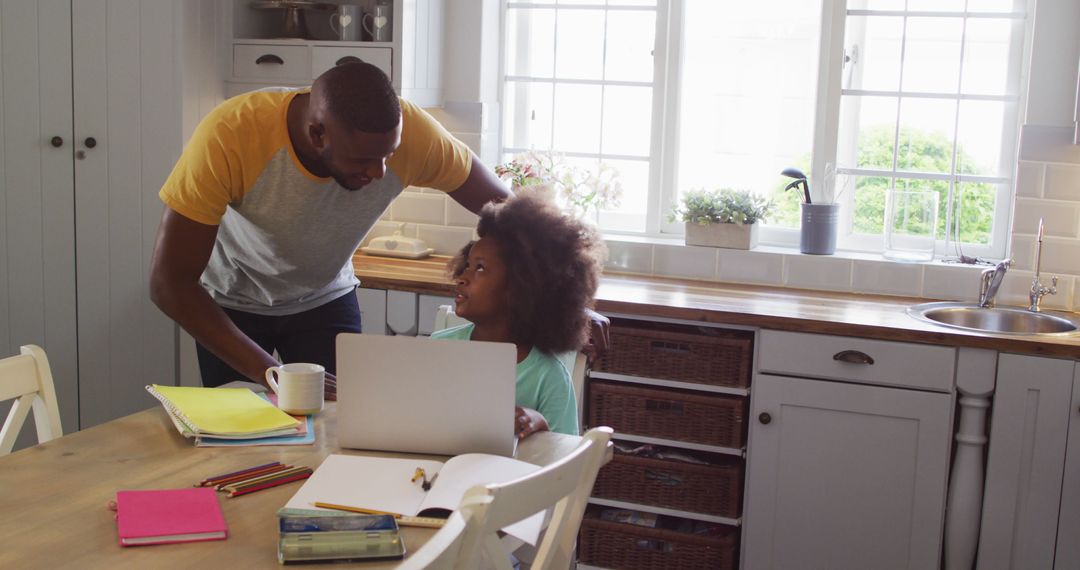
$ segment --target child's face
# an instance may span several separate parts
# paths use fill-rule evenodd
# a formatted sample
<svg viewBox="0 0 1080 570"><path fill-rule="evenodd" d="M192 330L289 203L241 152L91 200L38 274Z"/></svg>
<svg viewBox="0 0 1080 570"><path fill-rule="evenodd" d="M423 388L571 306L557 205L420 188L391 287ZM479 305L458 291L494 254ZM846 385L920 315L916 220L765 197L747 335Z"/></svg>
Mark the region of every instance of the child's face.
<svg viewBox="0 0 1080 570"><path fill-rule="evenodd" d="M495 242L488 238L481 238L470 249L463 272L458 276L455 300L455 313L460 316L473 322L486 322L505 318L508 304L508 296L506 290L506 268Z"/></svg>

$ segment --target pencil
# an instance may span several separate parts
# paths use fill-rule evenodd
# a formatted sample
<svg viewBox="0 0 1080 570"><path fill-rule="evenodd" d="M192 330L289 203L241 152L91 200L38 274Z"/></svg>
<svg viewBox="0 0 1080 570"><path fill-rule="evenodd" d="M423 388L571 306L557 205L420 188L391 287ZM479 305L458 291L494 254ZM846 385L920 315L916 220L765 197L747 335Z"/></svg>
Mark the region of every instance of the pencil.
<svg viewBox="0 0 1080 570"><path fill-rule="evenodd" d="M230 478L250 472L259 470L278 465L280 465L280 462L275 462L248 468L233 472L209 477L201 481L198 486L209 486L213 485L215 480Z"/></svg>
<svg viewBox="0 0 1080 570"><path fill-rule="evenodd" d="M402 517L401 513L396 513L372 509L368 509L357 507L348 506L319 502L314 502L314 506L322 508L360 513L362 514L381 515L388 515L392 516L396 519Z"/></svg>
<svg viewBox="0 0 1080 570"><path fill-rule="evenodd" d="M304 470L289 476L272 479L258 484L245 486L229 492L228 497L234 497L281 485L292 482L308 478L314 471L309 468L305 468Z"/></svg>
<svg viewBox="0 0 1080 570"><path fill-rule="evenodd" d="M293 468L293 466L279 464L279 465L268 467L263 469L232 477L215 481L214 485L220 490L224 487L230 485L279 472Z"/></svg>
<svg viewBox="0 0 1080 570"><path fill-rule="evenodd" d="M309 468L302 466L296 467L290 466L286 469L264 474L259 476L233 482L222 486L219 490L228 491L232 491L238 488L286 476L289 476Z"/></svg>

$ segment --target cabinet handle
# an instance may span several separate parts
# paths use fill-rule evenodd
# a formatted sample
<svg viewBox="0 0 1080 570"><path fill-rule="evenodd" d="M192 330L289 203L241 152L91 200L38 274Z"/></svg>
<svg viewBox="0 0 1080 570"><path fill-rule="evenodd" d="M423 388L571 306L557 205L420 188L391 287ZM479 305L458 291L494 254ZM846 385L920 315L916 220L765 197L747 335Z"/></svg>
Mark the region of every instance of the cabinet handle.
<svg viewBox="0 0 1080 570"><path fill-rule="evenodd" d="M257 65L260 64L269 63L282 65L285 63L283 59L277 55L271 54L264 54L257 58L255 62Z"/></svg>
<svg viewBox="0 0 1080 570"><path fill-rule="evenodd" d="M771 423L772 419L770 414L766 412L762 412L758 418L761 424L767 424Z"/></svg>
<svg viewBox="0 0 1080 570"><path fill-rule="evenodd" d="M872 365L874 364L874 359L865 353L854 350L845 350L834 354L833 359L839 361L855 364Z"/></svg>
<svg viewBox="0 0 1080 570"><path fill-rule="evenodd" d="M58 136L55 136L51 138L50 143L53 147L58 148L62 146L64 141L62 137Z"/></svg>
<svg viewBox="0 0 1080 570"><path fill-rule="evenodd" d="M94 149L97 145L97 140L93 137L87 137L84 142L85 146L90 149Z"/></svg>
<svg viewBox="0 0 1080 570"><path fill-rule="evenodd" d="M363 60L355 56L344 56L336 61L336 65L341 65L351 63L362 63Z"/></svg>

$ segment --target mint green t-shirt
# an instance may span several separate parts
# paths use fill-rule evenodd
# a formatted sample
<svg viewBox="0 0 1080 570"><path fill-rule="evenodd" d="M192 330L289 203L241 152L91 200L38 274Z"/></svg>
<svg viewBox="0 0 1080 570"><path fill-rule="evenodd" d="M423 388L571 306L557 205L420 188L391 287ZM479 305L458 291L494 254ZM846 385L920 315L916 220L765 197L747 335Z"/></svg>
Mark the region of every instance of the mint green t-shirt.
<svg viewBox="0 0 1080 570"><path fill-rule="evenodd" d="M565 434L580 435L577 417L577 404L571 377L565 366L555 357L544 353L534 347L525 359L516 365L516 405L537 410L545 417L551 431ZM471 340L474 324L470 323L434 332L430 337L436 339Z"/></svg>

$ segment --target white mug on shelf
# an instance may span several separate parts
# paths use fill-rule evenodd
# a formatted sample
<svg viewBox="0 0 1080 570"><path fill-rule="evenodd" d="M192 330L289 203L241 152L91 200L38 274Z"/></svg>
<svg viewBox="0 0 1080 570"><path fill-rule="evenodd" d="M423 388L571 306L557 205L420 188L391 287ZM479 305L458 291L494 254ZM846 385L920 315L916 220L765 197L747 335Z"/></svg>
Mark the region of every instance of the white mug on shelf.
<svg viewBox="0 0 1080 570"><path fill-rule="evenodd" d="M341 4L335 12L330 15L329 24L335 35L335 39L345 41L361 41L361 23L364 15L359 6L353 5Z"/></svg>
<svg viewBox="0 0 1080 570"><path fill-rule="evenodd" d="M375 7L373 12L366 13L362 16L361 21L363 28L369 34L371 41L382 42L390 42L391 5L388 3L379 2Z"/></svg>
<svg viewBox="0 0 1080 570"><path fill-rule="evenodd" d="M325 369L322 365L307 363L291 363L271 367L266 370L265 377L268 384L278 397L278 407L285 412L296 415L308 415L316 413L323 409L324 401L324 391Z"/></svg>

